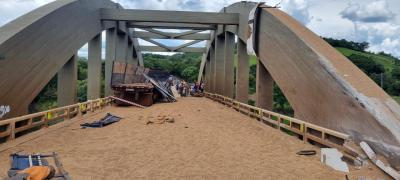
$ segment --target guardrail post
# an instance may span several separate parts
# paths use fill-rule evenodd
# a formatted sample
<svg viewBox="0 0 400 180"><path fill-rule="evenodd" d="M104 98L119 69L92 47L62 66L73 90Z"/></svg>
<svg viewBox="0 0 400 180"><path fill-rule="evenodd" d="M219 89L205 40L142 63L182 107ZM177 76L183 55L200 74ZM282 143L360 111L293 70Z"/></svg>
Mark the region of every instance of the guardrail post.
<svg viewBox="0 0 400 180"><path fill-rule="evenodd" d="M69 106L66 110L67 112L66 113L66 117L64 118L69 119L70 119L70 108Z"/></svg>
<svg viewBox="0 0 400 180"><path fill-rule="evenodd" d="M44 123L44 127L48 127L48 123L52 118L52 112L48 112L44 115L46 116L45 119Z"/></svg>
<svg viewBox="0 0 400 180"><path fill-rule="evenodd" d="M308 125L304 124L304 134L303 141L306 142L308 141L307 134L307 126Z"/></svg>
<svg viewBox="0 0 400 180"><path fill-rule="evenodd" d="M83 108L83 104L79 103L81 104L78 104L78 116L82 117L81 116L84 114L82 112Z"/></svg>
<svg viewBox="0 0 400 180"><path fill-rule="evenodd" d="M93 100L91 100L90 103L90 111L93 112L94 112L93 104Z"/></svg>
<svg viewBox="0 0 400 180"><path fill-rule="evenodd" d="M15 138L15 122L11 122L13 123L10 123L10 137L9 135L10 140L14 140Z"/></svg>

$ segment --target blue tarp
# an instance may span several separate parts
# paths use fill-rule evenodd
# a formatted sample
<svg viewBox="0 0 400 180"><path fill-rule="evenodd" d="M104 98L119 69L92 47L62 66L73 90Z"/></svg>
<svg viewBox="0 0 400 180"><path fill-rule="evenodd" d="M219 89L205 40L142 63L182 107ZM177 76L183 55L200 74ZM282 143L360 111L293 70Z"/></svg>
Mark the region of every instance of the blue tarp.
<svg viewBox="0 0 400 180"><path fill-rule="evenodd" d="M85 128L89 127L96 128L101 128L108 125L119 121L122 118L113 115L109 113L107 113L107 115L105 117L98 121L95 121L91 123L87 123L81 124L81 127Z"/></svg>

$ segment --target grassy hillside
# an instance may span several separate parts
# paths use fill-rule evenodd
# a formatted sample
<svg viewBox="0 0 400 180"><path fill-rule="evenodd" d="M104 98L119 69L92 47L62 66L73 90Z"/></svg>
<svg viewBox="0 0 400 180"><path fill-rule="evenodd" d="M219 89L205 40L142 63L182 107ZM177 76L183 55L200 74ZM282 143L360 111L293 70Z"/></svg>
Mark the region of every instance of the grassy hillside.
<svg viewBox="0 0 400 180"><path fill-rule="evenodd" d="M400 97L398 93L399 91L396 85L399 81L397 73L398 69L400 69L400 60L396 58L386 54L382 53L375 54L375 53L366 52L362 52L349 49L348 48L336 47L337 50L350 59L351 59L352 55L356 55L360 57L365 57L366 61L372 61L378 65L382 65L384 69L384 73L383 71L384 77L384 90L390 94L399 104L400 102ZM367 72L365 73L370 76L378 84L376 77L371 72L371 74ZM359 64L354 63L357 65Z"/></svg>
<svg viewBox="0 0 400 180"><path fill-rule="evenodd" d="M395 63L397 59L388 56L377 54L366 52L362 52L349 49L346 48L336 47L337 50L347 57L349 57L354 54L360 55L362 56L369 57L377 63L383 65L386 71L391 72L396 63Z"/></svg>

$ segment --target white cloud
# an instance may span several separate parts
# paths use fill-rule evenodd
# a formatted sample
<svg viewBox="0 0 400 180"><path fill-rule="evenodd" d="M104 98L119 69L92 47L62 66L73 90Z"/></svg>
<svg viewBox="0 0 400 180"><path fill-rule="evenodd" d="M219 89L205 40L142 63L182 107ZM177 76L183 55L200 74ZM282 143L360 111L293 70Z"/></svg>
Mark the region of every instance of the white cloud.
<svg viewBox="0 0 400 180"><path fill-rule="evenodd" d="M11 21L24 14L37 8L54 0L0 0L0 26L1 26Z"/></svg>
<svg viewBox="0 0 400 180"><path fill-rule="evenodd" d="M395 55L399 56L400 54L400 41L399 39L385 38L382 42L377 44L373 44L370 48L370 50L377 52L383 51L385 52L389 52Z"/></svg>
<svg viewBox="0 0 400 180"><path fill-rule="evenodd" d="M281 5L284 11L292 16L300 22L305 25L306 25L310 22L312 18L309 13L309 2L306 0L283 0Z"/></svg>
<svg viewBox="0 0 400 180"><path fill-rule="evenodd" d="M400 27L395 21L396 14L391 11L388 2L385 0L375 0L370 3L361 4L357 3L352 3L347 6L340 14L344 19L350 20L353 24L353 29L354 35L352 40L359 41L367 41L370 45L369 51L378 52L383 51L387 53L390 53L396 56L400 56L400 43Z"/></svg>
<svg viewBox="0 0 400 180"><path fill-rule="evenodd" d="M340 13L342 17L348 19L352 21L363 22L386 22L394 18L395 14L390 10L386 1L387 0L378 0L380 1L375 1L371 3L367 3L363 5L361 5L357 3L350 3L346 9L345 9Z"/></svg>

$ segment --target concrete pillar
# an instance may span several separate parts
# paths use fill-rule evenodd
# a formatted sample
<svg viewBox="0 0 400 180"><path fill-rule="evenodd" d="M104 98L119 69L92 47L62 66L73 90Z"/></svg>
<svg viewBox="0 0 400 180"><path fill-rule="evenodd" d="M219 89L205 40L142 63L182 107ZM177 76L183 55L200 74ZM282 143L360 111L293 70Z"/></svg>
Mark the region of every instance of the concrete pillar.
<svg viewBox="0 0 400 180"><path fill-rule="evenodd" d="M210 68L211 66L209 58L206 59L205 70L204 69L205 73L205 77L203 83L204 81L205 86L205 90L206 92L210 92L210 86L211 68Z"/></svg>
<svg viewBox="0 0 400 180"><path fill-rule="evenodd" d="M101 60L102 41L101 34L99 34L91 40L88 44L88 77L87 92L87 96L88 100L90 100L100 98L101 78L102 63Z"/></svg>
<svg viewBox="0 0 400 180"><path fill-rule="evenodd" d="M237 45L237 54L238 60L236 70L236 100L243 103L247 103L248 101L249 78L249 56L248 56L245 42L244 42L238 38Z"/></svg>
<svg viewBox="0 0 400 180"><path fill-rule="evenodd" d="M215 40L215 76L215 90L217 94L224 95L225 77L225 65L224 61L225 41L225 37L216 35Z"/></svg>
<svg viewBox="0 0 400 180"><path fill-rule="evenodd" d="M234 34L229 32L225 32L225 46L224 51L225 73L224 72L225 78L224 94L226 97L233 98L234 96L234 56L235 40L235 36Z"/></svg>
<svg viewBox="0 0 400 180"><path fill-rule="evenodd" d="M267 110L272 110L273 106L273 88L274 82L270 74L261 62L262 61L257 60L257 64L256 83L256 106Z"/></svg>
<svg viewBox="0 0 400 180"><path fill-rule="evenodd" d="M139 65L139 59L137 57L133 57L133 60L132 60L135 67L138 67Z"/></svg>
<svg viewBox="0 0 400 180"><path fill-rule="evenodd" d="M113 29L108 29L106 32L106 51L105 70L105 96L108 96L112 94L110 85L111 85L112 66L114 59L115 61L116 53L116 39L117 33L115 28L111 28Z"/></svg>
<svg viewBox="0 0 400 180"><path fill-rule="evenodd" d="M209 54L210 60L210 91L212 93L216 93L216 87L215 89L216 82L216 78L215 80L216 74L216 70L215 72L216 68L215 55L215 45L212 45L210 48L210 56Z"/></svg>
<svg viewBox="0 0 400 180"><path fill-rule="evenodd" d="M116 51L116 55L115 60L121 62L127 62L128 39L128 38L127 34L123 33L117 33Z"/></svg>
<svg viewBox="0 0 400 180"><path fill-rule="evenodd" d="M128 42L127 51L127 62L130 64L134 64L133 49L133 44L131 41L129 44Z"/></svg>
<svg viewBox="0 0 400 180"><path fill-rule="evenodd" d="M77 101L77 62L78 58L77 54L74 54L68 61L57 74L58 79L57 88L57 101L58 107L66 106L68 105L75 104Z"/></svg>

